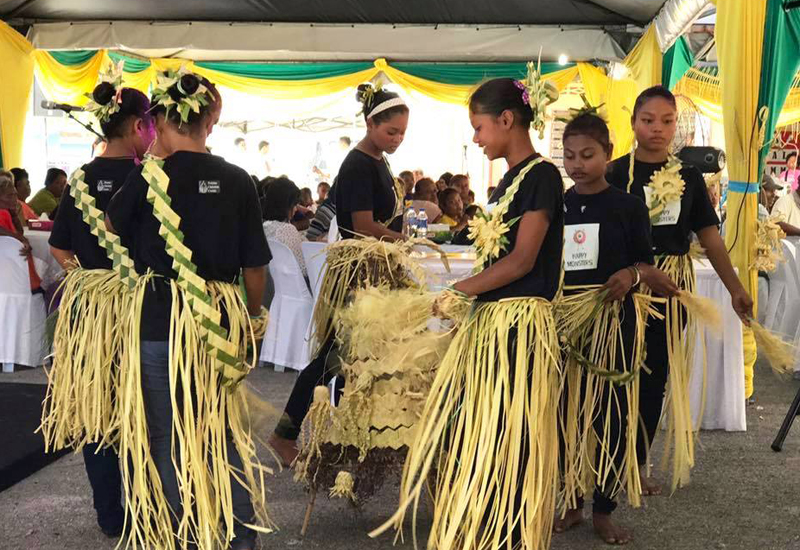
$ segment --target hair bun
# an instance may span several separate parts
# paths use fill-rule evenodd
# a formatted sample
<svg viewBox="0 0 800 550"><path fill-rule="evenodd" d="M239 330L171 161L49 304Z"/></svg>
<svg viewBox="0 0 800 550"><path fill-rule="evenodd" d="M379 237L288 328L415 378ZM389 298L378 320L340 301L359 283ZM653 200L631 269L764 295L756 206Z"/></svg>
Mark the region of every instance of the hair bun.
<svg viewBox="0 0 800 550"><path fill-rule="evenodd" d="M375 91L374 87L370 83L366 83L358 86L356 96L356 100L361 103L365 105L369 97L373 95Z"/></svg>
<svg viewBox="0 0 800 550"><path fill-rule="evenodd" d="M199 88L201 83L198 77L193 74L185 74L174 85L169 88L168 92L171 98L177 102L178 101L195 93Z"/></svg>
<svg viewBox="0 0 800 550"><path fill-rule="evenodd" d="M117 91L113 84L109 82L102 82L95 87L92 94L92 100L99 105L108 105L116 95Z"/></svg>

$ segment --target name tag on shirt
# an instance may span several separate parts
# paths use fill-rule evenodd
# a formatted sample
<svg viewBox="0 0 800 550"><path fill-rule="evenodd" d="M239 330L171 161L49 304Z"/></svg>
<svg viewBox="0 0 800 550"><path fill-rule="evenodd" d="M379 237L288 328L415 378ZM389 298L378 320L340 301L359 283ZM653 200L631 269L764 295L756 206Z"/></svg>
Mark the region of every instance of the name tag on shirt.
<svg viewBox="0 0 800 550"><path fill-rule="evenodd" d="M657 217L651 219L652 226L663 226L676 225L680 216L681 210L681 201L679 200L668 202L665 208ZM651 208L652 195L652 191L648 185L643 187L648 208Z"/></svg>
<svg viewBox="0 0 800 550"><path fill-rule="evenodd" d="M565 226L564 263L564 271L575 271L596 269L598 264L599 250L599 223L592 223L588 224L583 224L569 225Z"/></svg>
<svg viewBox="0 0 800 550"><path fill-rule="evenodd" d="M97 180L97 191L101 193L106 192L111 192L113 189L114 180Z"/></svg>
<svg viewBox="0 0 800 550"><path fill-rule="evenodd" d="M200 180L198 189L200 194L218 194L221 192L220 187L220 181L212 180Z"/></svg>

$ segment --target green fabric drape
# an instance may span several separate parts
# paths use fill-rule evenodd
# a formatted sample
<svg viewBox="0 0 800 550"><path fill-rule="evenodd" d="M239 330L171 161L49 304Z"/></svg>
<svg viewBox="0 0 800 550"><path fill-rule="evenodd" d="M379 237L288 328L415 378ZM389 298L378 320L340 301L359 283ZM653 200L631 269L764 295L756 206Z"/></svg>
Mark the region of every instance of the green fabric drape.
<svg viewBox="0 0 800 550"><path fill-rule="evenodd" d="M228 62L195 62L196 66L237 76L269 80L305 80L344 76L373 68L373 63L363 62L313 63L250 63Z"/></svg>
<svg viewBox="0 0 800 550"><path fill-rule="evenodd" d="M76 50L72 51L50 51L48 52L59 64L67 66L81 65L87 62L95 56L99 52L96 50Z"/></svg>
<svg viewBox="0 0 800 550"><path fill-rule="evenodd" d="M120 61L124 61L124 72L129 73L138 73L148 69L152 64L148 61L126 56L117 52L109 51L108 54L110 59L117 65Z"/></svg>
<svg viewBox="0 0 800 550"><path fill-rule="evenodd" d="M759 97L759 108L767 107L769 111L764 124L764 140L759 153L759 173L761 173L768 153L771 147L772 138L782 109L800 66L800 9L784 10L785 0L768 0L766 15Z"/></svg>
<svg viewBox="0 0 800 550"><path fill-rule="evenodd" d="M486 79L505 77L519 79L524 79L527 73L526 63L468 63L464 64L452 63L391 63L392 67L398 70L414 76L439 83L457 85L471 85L476 84ZM542 63L542 73L545 74L575 66L575 64L561 65L557 63Z"/></svg>
<svg viewBox="0 0 800 550"><path fill-rule="evenodd" d="M685 36L681 36L665 53L663 57L662 74L662 84L670 90L674 89L678 82L694 64L694 57L687 40Z"/></svg>

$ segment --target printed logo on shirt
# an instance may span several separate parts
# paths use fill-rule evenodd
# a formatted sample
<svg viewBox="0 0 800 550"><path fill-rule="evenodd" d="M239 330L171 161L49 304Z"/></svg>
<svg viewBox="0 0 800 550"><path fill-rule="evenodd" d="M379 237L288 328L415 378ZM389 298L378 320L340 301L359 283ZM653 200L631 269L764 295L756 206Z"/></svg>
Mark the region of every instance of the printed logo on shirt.
<svg viewBox="0 0 800 550"><path fill-rule="evenodd" d="M564 271L575 271L597 269L599 254L599 223L591 223L589 224L578 224L565 226L564 265Z"/></svg>
<svg viewBox="0 0 800 550"><path fill-rule="evenodd" d="M101 193L107 192L111 192L113 190L114 180L97 180L97 191Z"/></svg>
<svg viewBox="0 0 800 550"><path fill-rule="evenodd" d="M216 180L199 180L199 194L220 194L220 182Z"/></svg>
<svg viewBox="0 0 800 550"><path fill-rule="evenodd" d="M681 199L669 202L665 206L664 210L657 216L651 220L651 226L668 226L677 224L681 213ZM644 190L646 201L648 208L652 208L652 189L648 186L644 186Z"/></svg>

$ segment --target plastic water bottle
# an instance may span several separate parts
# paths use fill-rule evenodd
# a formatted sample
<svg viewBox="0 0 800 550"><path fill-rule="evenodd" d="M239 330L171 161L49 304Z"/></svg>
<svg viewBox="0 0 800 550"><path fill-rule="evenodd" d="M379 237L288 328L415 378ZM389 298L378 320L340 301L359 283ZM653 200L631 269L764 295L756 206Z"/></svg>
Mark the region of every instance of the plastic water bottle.
<svg viewBox="0 0 800 550"><path fill-rule="evenodd" d="M405 206L405 212L403 222L403 234L408 238L413 238L416 236L417 216L411 201L406 201Z"/></svg>
<svg viewBox="0 0 800 550"><path fill-rule="evenodd" d="M420 209L417 219L416 236L423 239L427 238L428 228L428 218L425 209Z"/></svg>

